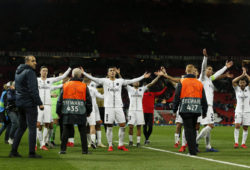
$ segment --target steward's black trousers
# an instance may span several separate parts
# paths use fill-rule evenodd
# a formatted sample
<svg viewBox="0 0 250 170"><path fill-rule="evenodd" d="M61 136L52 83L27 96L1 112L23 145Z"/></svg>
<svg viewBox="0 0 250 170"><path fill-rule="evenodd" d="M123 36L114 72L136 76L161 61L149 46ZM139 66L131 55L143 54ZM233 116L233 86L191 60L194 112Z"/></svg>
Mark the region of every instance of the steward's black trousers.
<svg viewBox="0 0 250 170"><path fill-rule="evenodd" d="M201 114L189 113L180 113L181 117L182 117L185 131L185 135L187 142L189 150L189 153L192 155L197 155L196 146L196 128L197 120L200 115Z"/></svg>

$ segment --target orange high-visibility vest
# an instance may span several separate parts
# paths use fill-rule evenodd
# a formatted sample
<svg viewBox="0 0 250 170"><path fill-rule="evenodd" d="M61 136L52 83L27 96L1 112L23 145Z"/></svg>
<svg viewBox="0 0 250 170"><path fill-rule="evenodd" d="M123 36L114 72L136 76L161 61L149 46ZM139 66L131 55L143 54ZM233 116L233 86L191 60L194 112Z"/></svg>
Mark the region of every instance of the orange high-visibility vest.
<svg viewBox="0 0 250 170"><path fill-rule="evenodd" d="M180 106L180 110L179 108L180 113L202 113L202 107L201 102L202 96L203 86L201 82L195 78L185 78L181 80L182 87L180 97L181 101Z"/></svg>
<svg viewBox="0 0 250 170"><path fill-rule="evenodd" d="M180 97L181 99L186 98L200 98L201 100L202 96L202 92L203 86L201 82L195 78L185 78L181 80L182 87Z"/></svg>
<svg viewBox="0 0 250 170"><path fill-rule="evenodd" d="M86 84L79 81L70 81L66 83L63 86L63 99L76 99L86 101L86 90L87 86Z"/></svg>

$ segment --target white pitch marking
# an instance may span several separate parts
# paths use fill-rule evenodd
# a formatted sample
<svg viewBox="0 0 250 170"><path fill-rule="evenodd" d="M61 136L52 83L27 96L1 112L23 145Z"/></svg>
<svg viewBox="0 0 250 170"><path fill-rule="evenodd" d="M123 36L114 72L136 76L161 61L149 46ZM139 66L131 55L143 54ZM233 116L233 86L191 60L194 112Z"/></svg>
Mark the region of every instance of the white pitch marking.
<svg viewBox="0 0 250 170"><path fill-rule="evenodd" d="M250 166L239 164L229 162L217 160L212 159L208 158L202 157L191 155L183 154L170 151L166 150L159 149L155 148L142 146L142 148L144 148L157 151L169 153L177 155L189 157L197 159L206 160L206 161L215 162L228 165L236 166L245 168L249 168L250 170Z"/></svg>
<svg viewBox="0 0 250 170"><path fill-rule="evenodd" d="M198 159L205 160L207 161L219 163L229 165L241 167L250 169L250 166L239 164L229 162L217 160L212 159L208 158L202 157L191 155L183 154L170 151L166 150L160 149L149 147L141 146L142 148L158 151L168 153L177 155L182 156L193 158ZM125 143L123 144L127 144L129 143ZM119 142L117 141L116 141L117 143Z"/></svg>

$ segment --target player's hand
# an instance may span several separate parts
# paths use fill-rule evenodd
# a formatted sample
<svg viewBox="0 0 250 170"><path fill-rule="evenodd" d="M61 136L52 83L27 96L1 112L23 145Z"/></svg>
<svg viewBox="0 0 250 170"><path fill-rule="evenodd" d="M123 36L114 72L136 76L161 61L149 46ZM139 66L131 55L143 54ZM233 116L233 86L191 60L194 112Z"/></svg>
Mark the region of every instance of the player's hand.
<svg viewBox="0 0 250 170"><path fill-rule="evenodd" d="M152 73L149 73L145 72L144 74L144 78L149 78L151 74Z"/></svg>
<svg viewBox="0 0 250 170"><path fill-rule="evenodd" d="M83 75L84 71L84 70L81 66L80 69Z"/></svg>
<svg viewBox="0 0 250 170"><path fill-rule="evenodd" d="M153 73L158 76L163 76L164 74L161 70L157 70L159 71Z"/></svg>
<svg viewBox="0 0 250 170"><path fill-rule="evenodd" d="M120 68L116 68L115 66L115 72L118 74L120 74Z"/></svg>
<svg viewBox="0 0 250 170"><path fill-rule="evenodd" d="M160 70L165 74L166 74L166 70L165 67L161 66Z"/></svg>
<svg viewBox="0 0 250 170"><path fill-rule="evenodd" d="M243 73L241 74L246 75L247 73L246 72L246 68L244 67L242 67Z"/></svg>
<svg viewBox="0 0 250 170"><path fill-rule="evenodd" d="M233 78L235 76L232 74L229 73L231 72L227 72L225 73L227 78Z"/></svg>
<svg viewBox="0 0 250 170"><path fill-rule="evenodd" d="M233 65L233 61L227 62L229 61L226 61L226 65L224 65L228 68L229 68Z"/></svg>
<svg viewBox="0 0 250 170"><path fill-rule="evenodd" d="M203 50L203 55L207 57L208 57L207 51L205 47Z"/></svg>
<svg viewBox="0 0 250 170"><path fill-rule="evenodd" d="M43 105L39 105L39 109L42 110L44 110L44 106Z"/></svg>

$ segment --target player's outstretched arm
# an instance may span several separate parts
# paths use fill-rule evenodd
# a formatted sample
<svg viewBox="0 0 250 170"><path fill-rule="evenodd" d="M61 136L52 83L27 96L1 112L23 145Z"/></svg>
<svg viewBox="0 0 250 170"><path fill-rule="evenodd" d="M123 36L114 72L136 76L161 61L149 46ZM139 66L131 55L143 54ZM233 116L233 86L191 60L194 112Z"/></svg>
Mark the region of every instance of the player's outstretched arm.
<svg viewBox="0 0 250 170"><path fill-rule="evenodd" d="M98 78L94 77L87 73L86 73L82 67L80 67L82 74L88 78L92 80L98 84L103 84L103 78Z"/></svg>
<svg viewBox="0 0 250 170"><path fill-rule="evenodd" d="M206 70L207 64L208 56L206 48L204 48L203 51L203 55L204 57L203 58L201 70L200 79L203 80L204 80L206 74Z"/></svg>
<svg viewBox="0 0 250 170"><path fill-rule="evenodd" d="M247 71L245 67L242 68L243 72L245 72L245 76L247 77L248 81L250 82L250 76L247 74ZM249 88L250 86L250 84L249 82Z"/></svg>
<svg viewBox="0 0 250 170"><path fill-rule="evenodd" d="M145 86L148 88L152 86L158 81L161 76L162 75L157 75L157 77L152 81L148 84Z"/></svg>
<svg viewBox="0 0 250 170"><path fill-rule="evenodd" d="M243 73L239 76L232 80L232 84L234 88L235 87L237 86L237 82L241 79L246 76L246 70L243 66L242 71L243 69Z"/></svg>
<svg viewBox="0 0 250 170"><path fill-rule="evenodd" d="M61 80L62 80L68 76L71 70L70 66L65 73L64 71L64 74L60 76L52 78L50 78L52 83L57 82Z"/></svg>
<svg viewBox="0 0 250 170"><path fill-rule="evenodd" d="M214 80L220 80L224 78L233 78L234 75L232 74L229 73L231 72L226 72L226 73L221 75Z"/></svg>
<svg viewBox="0 0 250 170"><path fill-rule="evenodd" d="M177 83L179 83L181 78L176 78L171 76L166 73L166 69L162 66L160 71L154 73L157 75L160 75L164 77L172 82Z"/></svg>
<svg viewBox="0 0 250 170"><path fill-rule="evenodd" d="M141 80L145 78L149 78L151 74L152 73L149 73L145 72L144 75L140 76L140 77L129 80L124 80L123 85L126 86L126 85L141 81Z"/></svg>
<svg viewBox="0 0 250 170"><path fill-rule="evenodd" d="M62 88L63 86L63 84L59 84L61 85L52 86L50 89L51 91Z"/></svg>
<svg viewBox="0 0 250 170"><path fill-rule="evenodd" d="M221 75L229 68L233 65L233 61L228 62L227 60L226 63L224 67L216 72L216 73L211 76L211 80L214 81L215 80Z"/></svg>
<svg viewBox="0 0 250 170"><path fill-rule="evenodd" d="M96 97L100 99L104 99L104 95L100 93L97 89L94 89L94 90Z"/></svg>

